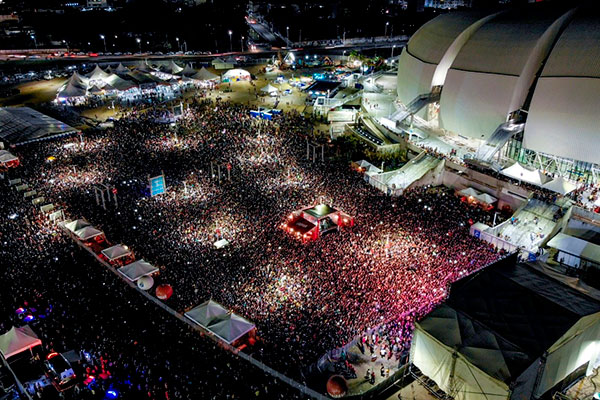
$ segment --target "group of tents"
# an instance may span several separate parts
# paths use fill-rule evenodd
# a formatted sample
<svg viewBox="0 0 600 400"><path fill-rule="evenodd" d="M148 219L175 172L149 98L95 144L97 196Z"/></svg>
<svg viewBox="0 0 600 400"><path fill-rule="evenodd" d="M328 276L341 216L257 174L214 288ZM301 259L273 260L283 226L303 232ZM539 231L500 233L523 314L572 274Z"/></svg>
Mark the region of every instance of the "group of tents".
<svg viewBox="0 0 600 400"><path fill-rule="evenodd" d="M164 65L151 65L144 61L140 61L131 68L126 67L121 62L116 68L108 67L105 71L97 65L93 71L84 76L75 71L58 92L57 99L61 101L85 98L89 95L102 95L121 94L129 91L138 93L143 87L148 88L160 86L164 86L192 84L205 81L219 81L219 76L209 71L204 67L198 71L188 65L181 67L172 60Z"/></svg>

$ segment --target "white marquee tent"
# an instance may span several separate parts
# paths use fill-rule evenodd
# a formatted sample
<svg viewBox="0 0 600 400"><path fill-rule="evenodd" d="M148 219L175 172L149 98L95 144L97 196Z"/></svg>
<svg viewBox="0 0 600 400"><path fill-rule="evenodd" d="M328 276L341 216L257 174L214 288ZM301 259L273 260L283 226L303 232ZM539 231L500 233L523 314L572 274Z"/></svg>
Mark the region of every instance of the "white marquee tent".
<svg viewBox="0 0 600 400"><path fill-rule="evenodd" d="M504 175L517 180L527 182L536 185L541 186L545 184L550 178L538 170L531 170L524 167L519 163L517 162L509 167L502 170L501 173Z"/></svg>
<svg viewBox="0 0 600 400"><path fill-rule="evenodd" d="M132 253L128 248L127 246L120 244L116 245L108 248L101 251L101 253L105 256L111 261L117 260L117 259L131 255Z"/></svg>
<svg viewBox="0 0 600 400"><path fill-rule="evenodd" d="M595 263L600 265L600 246L596 244L587 241L561 232L559 233L548 242L548 247L557 249L559 252L557 259L565 264L575 267L579 267L582 259Z"/></svg>
<svg viewBox="0 0 600 400"><path fill-rule="evenodd" d="M0 352L7 358L25 351L43 343L28 325L19 328L13 327L7 332L0 336Z"/></svg>
<svg viewBox="0 0 600 400"><path fill-rule="evenodd" d="M151 275L159 270L159 269L142 259L141 259L122 267L117 270L124 276L131 281L136 281L143 276Z"/></svg>
<svg viewBox="0 0 600 400"><path fill-rule="evenodd" d="M576 189L576 185L570 182L562 177L558 177L553 180L543 185L542 187L549 190L565 195L571 192Z"/></svg>

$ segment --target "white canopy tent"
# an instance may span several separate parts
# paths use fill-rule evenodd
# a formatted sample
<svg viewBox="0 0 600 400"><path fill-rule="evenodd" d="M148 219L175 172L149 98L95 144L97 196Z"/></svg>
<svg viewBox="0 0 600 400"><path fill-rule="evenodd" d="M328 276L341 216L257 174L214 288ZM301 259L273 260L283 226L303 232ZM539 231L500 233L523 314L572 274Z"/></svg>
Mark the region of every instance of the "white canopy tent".
<svg viewBox="0 0 600 400"><path fill-rule="evenodd" d="M235 314L230 313L225 316L220 317L212 322L208 327L208 329L221 339L230 344L254 329L255 325L243 318Z"/></svg>
<svg viewBox="0 0 600 400"><path fill-rule="evenodd" d="M70 231L74 233L79 230L89 226L91 226L91 224L85 220L83 219L76 219L78 220L67 222L64 226Z"/></svg>
<svg viewBox="0 0 600 400"><path fill-rule="evenodd" d="M230 312L218 303L212 300L208 300L187 312L184 315L196 323L204 327L208 327L211 323L220 317L225 316Z"/></svg>
<svg viewBox="0 0 600 400"><path fill-rule="evenodd" d="M118 272L131 281L136 281L143 276L151 275L159 270L158 268L149 263L142 259L141 259L122 267L118 269Z"/></svg>
<svg viewBox="0 0 600 400"><path fill-rule="evenodd" d="M204 67L202 67L199 71L191 76L192 79L203 81L212 80L218 80L219 76L209 71Z"/></svg>
<svg viewBox="0 0 600 400"><path fill-rule="evenodd" d="M492 204L496 202L497 200L496 198L486 193L482 193L477 196L476 197L479 202L487 204Z"/></svg>
<svg viewBox="0 0 600 400"><path fill-rule="evenodd" d="M576 189L576 185L570 182L562 177L558 177L553 180L544 184L542 187L545 189L553 191L558 193L562 195L566 195Z"/></svg>
<svg viewBox="0 0 600 400"><path fill-rule="evenodd" d="M28 325L19 328L13 327L7 332L0 336L0 351L6 359L43 343L41 341Z"/></svg>
<svg viewBox="0 0 600 400"><path fill-rule="evenodd" d="M550 179L549 177L538 170L531 170L524 167L519 163L517 162L511 166L501 171L502 174L509 177L520 181L524 181L535 185L542 186Z"/></svg>
<svg viewBox="0 0 600 400"><path fill-rule="evenodd" d="M117 259L131 255L132 253L127 246L120 244L113 246L103 250L101 252L105 257L111 261L117 260Z"/></svg>
<svg viewBox="0 0 600 400"><path fill-rule="evenodd" d="M77 237L82 240L88 240L93 238L104 234L103 232L97 229L92 226L86 226L80 229L79 229L74 232Z"/></svg>
<svg viewBox="0 0 600 400"><path fill-rule="evenodd" d="M269 93L270 94L272 93L276 93L280 90L279 89L275 87L270 84L267 84L267 85L262 88L261 87L261 92Z"/></svg>
<svg viewBox="0 0 600 400"><path fill-rule="evenodd" d="M18 157L14 156L13 154L6 150L0 150L0 163L7 163L13 161L18 160Z"/></svg>
<svg viewBox="0 0 600 400"><path fill-rule="evenodd" d="M464 196L471 197L476 197L480 195L480 192L470 187L463 189L458 193Z"/></svg>

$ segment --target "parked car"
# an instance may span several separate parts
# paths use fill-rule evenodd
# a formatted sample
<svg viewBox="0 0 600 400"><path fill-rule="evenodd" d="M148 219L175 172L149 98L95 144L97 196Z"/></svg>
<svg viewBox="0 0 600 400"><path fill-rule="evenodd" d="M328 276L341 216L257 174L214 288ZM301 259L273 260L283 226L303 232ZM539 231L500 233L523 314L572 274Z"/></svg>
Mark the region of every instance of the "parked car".
<svg viewBox="0 0 600 400"><path fill-rule="evenodd" d="M45 362L44 360L45 374L51 381L53 386L60 392L66 391L76 385L76 376L70 363L62 354L54 352L49 354Z"/></svg>

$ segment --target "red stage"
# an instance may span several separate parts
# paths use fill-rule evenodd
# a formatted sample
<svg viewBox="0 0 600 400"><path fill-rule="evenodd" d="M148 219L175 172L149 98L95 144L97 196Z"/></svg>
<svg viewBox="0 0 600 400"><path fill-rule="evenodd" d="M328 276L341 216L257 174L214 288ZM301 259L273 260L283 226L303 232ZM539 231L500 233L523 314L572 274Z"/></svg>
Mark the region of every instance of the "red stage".
<svg viewBox="0 0 600 400"><path fill-rule="evenodd" d="M295 237L305 242L317 239L324 234L329 232L336 231L343 227L348 226L352 227L354 224L354 218L334 208L324 204L318 204L318 205L307 207L294 212L288 216L287 221L281 225L281 228Z"/></svg>

